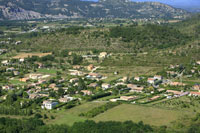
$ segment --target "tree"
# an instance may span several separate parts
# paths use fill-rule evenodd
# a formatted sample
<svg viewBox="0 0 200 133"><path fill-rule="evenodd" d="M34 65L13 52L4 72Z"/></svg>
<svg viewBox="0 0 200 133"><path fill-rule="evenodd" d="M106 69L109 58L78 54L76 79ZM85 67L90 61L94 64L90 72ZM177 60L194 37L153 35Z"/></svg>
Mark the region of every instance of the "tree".
<svg viewBox="0 0 200 133"><path fill-rule="evenodd" d="M4 33L4 32L0 30L0 35L3 35Z"/></svg>
<svg viewBox="0 0 200 133"><path fill-rule="evenodd" d="M65 92L64 89L60 88L58 90L58 94L59 96L63 96Z"/></svg>
<svg viewBox="0 0 200 133"><path fill-rule="evenodd" d="M79 78L78 87L79 90L87 89L87 87L83 79L81 78Z"/></svg>

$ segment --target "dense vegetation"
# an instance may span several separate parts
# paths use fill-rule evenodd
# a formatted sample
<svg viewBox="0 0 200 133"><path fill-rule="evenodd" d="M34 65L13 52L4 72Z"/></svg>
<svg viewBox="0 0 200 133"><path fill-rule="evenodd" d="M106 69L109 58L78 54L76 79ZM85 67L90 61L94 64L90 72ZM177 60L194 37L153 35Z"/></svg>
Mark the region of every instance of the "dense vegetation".
<svg viewBox="0 0 200 133"><path fill-rule="evenodd" d="M31 133L35 132L46 133L91 133L112 133L110 132L120 133L124 132L125 133L129 132L133 133L146 132L152 132L153 130L153 128L151 126L143 124L142 122L136 123L130 122L132 121L122 122L110 122L112 121L106 122L102 122L96 123L93 121L88 121L75 123L72 127L69 127L65 125L44 125L43 121L36 119L30 118L32 119L23 119L23 120L7 118L0 118L0 132L3 133L9 133L13 132L18 133L27 133L25 132Z"/></svg>
<svg viewBox="0 0 200 133"><path fill-rule="evenodd" d="M161 49L170 47L178 45L182 45L186 43L189 39L190 40L189 36L182 34L177 30L176 29L165 26L153 25L147 25L143 26L137 26L119 27L115 27L110 29L110 36L115 38L122 37L122 41L126 42L130 42L132 41L136 43L136 46L143 47L147 47L147 46Z"/></svg>

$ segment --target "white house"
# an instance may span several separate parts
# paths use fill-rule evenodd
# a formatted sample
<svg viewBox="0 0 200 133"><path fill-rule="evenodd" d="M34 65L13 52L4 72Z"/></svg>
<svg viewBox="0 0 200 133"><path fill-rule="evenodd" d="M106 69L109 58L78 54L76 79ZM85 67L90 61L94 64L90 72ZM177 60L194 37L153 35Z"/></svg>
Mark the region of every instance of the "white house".
<svg viewBox="0 0 200 133"><path fill-rule="evenodd" d="M50 100L47 100L43 101L42 109L43 108L44 109L45 108L49 110L53 109L58 103L59 102L54 102Z"/></svg>
<svg viewBox="0 0 200 133"><path fill-rule="evenodd" d="M104 83L102 85L102 89L105 90L110 88L112 86L110 84Z"/></svg>
<svg viewBox="0 0 200 133"><path fill-rule="evenodd" d="M159 75L155 75L154 78L156 80L162 80L163 78L163 77Z"/></svg>

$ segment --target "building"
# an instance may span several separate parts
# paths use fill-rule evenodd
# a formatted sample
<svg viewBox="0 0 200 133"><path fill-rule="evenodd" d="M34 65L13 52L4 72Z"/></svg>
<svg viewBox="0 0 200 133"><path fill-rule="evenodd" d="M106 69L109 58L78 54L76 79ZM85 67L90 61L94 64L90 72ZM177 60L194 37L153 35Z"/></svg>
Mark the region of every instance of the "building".
<svg viewBox="0 0 200 133"><path fill-rule="evenodd" d="M92 71L94 69L94 65L92 64L90 64L87 68L88 71Z"/></svg>
<svg viewBox="0 0 200 133"><path fill-rule="evenodd" d="M79 79L77 78L72 78L71 80L70 78L70 83L75 83L79 81Z"/></svg>
<svg viewBox="0 0 200 133"><path fill-rule="evenodd" d="M139 81L142 79L139 77L134 77L134 80Z"/></svg>
<svg viewBox="0 0 200 133"><path fill-rule="evenodd" d="M13 90L15 89L11 86L5 85L7 86L2 86L2 89L5 90Z"/></svg>
<svg viewBox="0 0 200 133"><path fill-rule="evenodd" d="M149 84L154 84L155 83L155 79L153 78L148 78L147 81Z"/></svg>
<svg viewBox="0 0 200 133"><path fill-rule="evenodd" d="M132 84L128 84L127 87L127 88L132 89L129 91L134 92L142 92L144 88L144 87Z"/></svg>
<svg viewBox="0 0 200 133"><path fill-rule="evenodd" d="M59 101L59 102L64 103L66 103L75 99L72 97L62 97L64 98L60 98Z"/></svg>
<svg viewBox="0 0 200 133"><path fill-rule="evenodd" d="M86 78L93 79L98 79L102 78L102 75L101 75L97 73L89 73L86 77Z"/></svg>
<svg viewBox="0 0 200 133"><path fill-rule="evenodd" d="M200 84L197 84L193 86L193 89L196 90L200 91Z"/></svg>
<svg viewBox="0 0 200 133"><path fill-rule="evenodd" d="M9 68L7 68L6 71L13 71L17 70L13 67Z"/></svg>
<svg viewBox="0 0 200 133"><path fill-rule="evenodd" d="M128 80L128 77L122 77L124 78L120 79L120 81L125 82Z"/></svg>
<svg viewBox="0 0 200 133"><path fill-rule="evenodd" d="M73 65L73 69L79 69L83 68L79 65L75 65L74 67Z"/></svg>
<svg viewBox="0 0 200 133"><path fill-rule="evenodd" d="M92 92L88 90L81 90L81 92L85 95L92 95Z"/></svg>
<svg viewBox="0 0 200 133"><path fill-rule="evenodd" d="M107 83L103 83L102 85L102 89L105 90L109 89L110 87L111 89L111 85Z"/></svg>
<svg viewBox="0 0 200 133"><path fill-rule="evenodd" d="M122 96L121 95L120 100L126 101L130 101L133 100L137 98L137 96Z"/></svg>
<svg viewBox="0 0 200 133"><path fill-rule="evenodd" d="M88 85L88 87L95 88L99 85L96 83L90 83L92 84Z"/></svg>
<svg viewBox="0 0 200 133"><path fill-rule="evenodd" d="M49 110L53 109L57 104L58 106L58 102L54 102L50 100L45 100L44 102L43 100L42 108L44 109L45 108Z"/></svg>
<svg viewBox="0 0 200 133"><path fill-rule="evenodd" d="M9 65L10 64L8 60L3 60L1 63L4 65Z"/></svg>
<svg viewBox="0 0 200 133"><path fill-rule="evenodd" d="M174 86L185 86L186 84L178 82L172 82L170 83L169 84L169 85Z"/></svg>
<svg viewBox="0 0 200 133"><path fill-rule="evenodd" d="M35 93L29 95L29 99L35 99L40 98L40 95L38 94L33 94Z"/></svg>
<svg viewBox="0 0 200 133"><path fill-rule="evenodd" d="M16 76L20 75L19 74L19 72L17 71L13 71L13 74Z"/></svg>
<svg viewBox="0 0 200 133"><path fill-rule="evenodd" d="M200 65L200 61L195 62L199 65Z"/></svg>
<svg viewBox="0 0 200 133"><path fill-rule="evenodd" d="M99 56L99 58L106 58L108 54L106 53L108 52L101 52Z"/></svg>
<svg viewBox="0 0 200 133"><path fill-rule="evenodd" d="M156 80L162 80L163 78L163 77L159 75L155 75L154 78Z"/></svg>
<svg viewBox="0 0 200 133"><path fill-rule="evenodd" d="M85 74L83 72L79 71L75 70L77 71L74 71L70 72L70 75L75 76L83 76Z"/></svg>
<svg viewBox="0 0 200 133"><path fill-rule="evenodd" d="M151 98L148 100L152 101L157 99L161 97L159 96L155 96Z"/></svg>
<svg viewBox="0 0 200 133"><path fill-rule="evenodd" d="M42 74L30 74L29 77L31 79L36 80L42 78Z"/></svg>
<svg viewBox="0 0 200 133"><path fill-rule="evenodd" d="M172 93L175 97L179 97L184 96L189 94L189 92L183 92L172 90L168 90L165 92L170 93Z"/></svg>
<svg viewBox="0 0 200 133"><path fill-rule="evenodd" d="M19 81L24 82L30 81L29 80L29 78L20 78Z"/></svg>
<svg viewBox="0 0 200 133"><path fill-rule="evenodd" d="M189 96L200 96L200 92L190 92Z"/></svg>

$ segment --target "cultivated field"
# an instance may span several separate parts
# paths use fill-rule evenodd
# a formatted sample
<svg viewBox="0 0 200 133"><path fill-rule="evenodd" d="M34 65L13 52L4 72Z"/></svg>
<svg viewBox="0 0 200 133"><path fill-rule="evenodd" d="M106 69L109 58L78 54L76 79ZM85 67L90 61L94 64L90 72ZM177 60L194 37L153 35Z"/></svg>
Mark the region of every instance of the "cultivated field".
<svg viewBox="0 0 200 133"><path fill-rule="evenodd" d="M45 56L53 54L51 53L18 53L17 55L12 58L17 59L22 59L34 56L42 57Z"/></svg>
<svg viewBox="0 0 200 133"><path fill-rule="evenodd" d="M135 122L143 121L145 124L149 124L158 126L165 125L170 125L170 123L190 114L189 112L173 110L170 110L158 108L148 107L136 105L123 104L107 111L107 112L101 114L93 118L93 120L98 121L124 121L131 120Z"/></svg>

